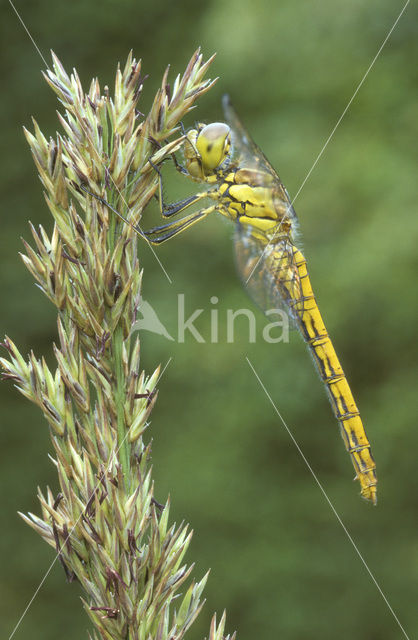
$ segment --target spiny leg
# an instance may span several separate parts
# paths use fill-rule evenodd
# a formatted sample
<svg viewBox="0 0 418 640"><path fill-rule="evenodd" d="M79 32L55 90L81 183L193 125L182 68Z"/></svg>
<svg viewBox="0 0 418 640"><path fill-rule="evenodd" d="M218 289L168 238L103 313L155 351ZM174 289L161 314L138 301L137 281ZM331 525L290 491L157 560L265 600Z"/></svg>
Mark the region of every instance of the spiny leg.
<svg viewBox="0 0 418 640"><path fill-rule="evenodd" d="M197 202L206 197L210 197L210 192L204 191L174 203L168 204L164 203L163 186L163 181L161 171L157 165L156 165L149 159L148 161L158 175L158 196L161 214L164 218L168 218L182 211ZM183 168L175 161L176 168L183 173ZM189 175L187 171L184 168L185 175Z"/></svg>
<svg viewBox="0 0 418 640"><path fill-rule="evenodd" d="M212 205L208 207L184 217L179 220L155 227L143 232L143 235L151 244L156 245L164 242L179 234L218 209L218 205Z"/></svg>
<svg viewBox="0 0 418 640"><path fill-rule="evenodd" d="M179 173L180 173L185 176L190 177L190 175L186 168L178 162L177 158L174 152L173 154L172 152L171 157L174 163L175 167Z"/></svg>
<svg viewBox="0 0 418 640"><path fill-rule="evenodd" d="M176 153L172 152L169 156L164 157L159 164L161 164L166 161L171 159L174 163L176 169L183 175L190 177L190 175L186 168L182 166L180 162L177 160ZM187 134L184 125L180 120L179 124L182 134L183 138L185 139ZM148 138L160 149L162 148L162 144L157 142L154 138ZM154 163L149 159L151 166L156 170Z"/></svg>
<svg viewBox="0 0 418 640"><path fill-rule="evenodd" d="M98 200L118 216L121 220L127 224L140 236L152 244L159 244L171 238L185 230L214 211L218 209L218 205L213 205L184 217L179 220L155 227L145 231L134 225L103 198L91 192L81 185L77 185L85 192Z"/></svg>

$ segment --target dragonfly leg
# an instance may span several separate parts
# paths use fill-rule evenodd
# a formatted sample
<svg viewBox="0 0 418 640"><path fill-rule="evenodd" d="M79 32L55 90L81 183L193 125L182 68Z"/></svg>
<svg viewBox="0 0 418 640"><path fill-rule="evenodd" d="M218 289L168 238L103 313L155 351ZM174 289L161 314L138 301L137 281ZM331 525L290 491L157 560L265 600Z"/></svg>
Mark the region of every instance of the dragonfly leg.
<svg viewBox="0 0 418 640"><path fill-rule="evenodd" d="M174 163L175 167L181 174L189 177L189 173L185 167L179 163L175 154L176 153L172 153L171 156L172 159Z"/></svg>
<svg viewBox="0 0 418 640"><path fill-rule="evenodd" d="M161 214L164 218L168 218L182 211L196 202L208 196L209 192L202 192L189 197L174 203L168 204L164 202L163 187L163 182L161 170L149 159L148 161L158 175L158 196ZM183 173L183 168L187 175L188 175L187 171L177 163L175 159L175 166L181 168L177 169Z"/></svg>
<svg viewBox="0 0 418 640"><path fill-rule="evenodd" d="M219 208L218 205L212 205L191 214L180 219L163 225L157 226L145 231L138 226L134 225L123 215L118 211L103 198L91 192L82 185L75 185L79 188L99 201L112 211L120 219L134 230L136 234L140 236L150 243L155 245L160 244L180 233ZM194 202L200 199L197 195L192 202ZM199 195L203 197L207 195L206 193Z"/></svg>
<svg viewBox="0 0 418 640"><path fill-rule="evenodd" d="M160 244L181 233L193 225L218 209L218 205L212 205L203 209L202 209L176 221L161 225L142 232L141 235L149 242L154 245Z"/></svg>

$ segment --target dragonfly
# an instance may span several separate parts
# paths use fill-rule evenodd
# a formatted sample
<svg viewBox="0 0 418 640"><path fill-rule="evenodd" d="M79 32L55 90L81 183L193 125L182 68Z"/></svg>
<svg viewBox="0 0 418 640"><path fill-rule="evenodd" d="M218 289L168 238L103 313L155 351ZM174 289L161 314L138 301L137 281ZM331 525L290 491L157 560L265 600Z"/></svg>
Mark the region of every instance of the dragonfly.
<svg viewBox="0 0 418 640"><path fill-rule="evenodd" d="M205 200L207 205L185 216L145 231L134 225L134 231L156 246L174 237L215 212L219 213L235 224L234 243L237 267L242 280L251 297L265 311L272 308L281 308L285 310L292 326L299 330L312 356L325 387L346 448L351 458L363 497L376 505L377 499L377 484L376 467L361 417L349 385L319 310L311 283L305 258L298 246L298 221L288 193L276 171L250 136L226 95L222 98L225 122L198 124L184 135L184 167L174 158L175 166L182 174L205 187L202 191L175 203L166 204L163 195L163 181L160 169L149 160L159 176L159 201L162 216L168 219ZM103 200L123 221L133 226L128 219Z"/></svg>

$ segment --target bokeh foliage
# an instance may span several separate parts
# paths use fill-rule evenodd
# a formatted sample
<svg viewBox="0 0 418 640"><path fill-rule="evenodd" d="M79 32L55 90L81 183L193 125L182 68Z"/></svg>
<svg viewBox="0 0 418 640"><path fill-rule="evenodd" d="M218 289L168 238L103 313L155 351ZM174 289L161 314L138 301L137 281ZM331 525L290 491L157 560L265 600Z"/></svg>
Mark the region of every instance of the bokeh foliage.
<svg viewBox="0 0 418 640"><path fill-rule="evenodd" d="M398 638L400 631L316 486L246 363L248 354L408 632L412 635L416 620L418 564L418 507L416 403L416 238L418 233L416 171L416 79L417 29L416 9L410 5L295 204L301 223L304 248L320 307L358 401L378 465L379 503L375 509L361 501L351 480L352 471L328 403L305 348L295 334L288 345L267 345L261 340L262 314L257 315L259 331L257 344L249 344L244 320L235 344L227 344L221 327L219 344L177 343L143 332L142 365L149 370L174 356L161 382L159 400L153 414L153 457L157 499L170 493L176 520L187 519L196 531L191 550L202 572L212 566L208 587L208 604L194 630L196 639L204 636L212 610L228 609L229 629L238 628L239 638L361 637ZM123 61L131 47L151 74L143 93L149 105L166 63L171 63L174 78L198 44L206 54L219 53L211 73L221 76L217 86L201 101L195 116L206 121L221 119L220 95L227 90L252 133L278 170L291 195L295 193L403 5L389 2L269 1L156 2L48 3L43 0L16 5L47 59L52 47L67 67L76 66L84 82L98 74L103 84L111 81L117 60ZM40 76L44 65L10 7L2 7L2 76L6 88L1 99L2 216L0 284L1 298L0 335L12 329L16 342L39 353L47 353L56 331L54 313L19 262L20 234L28 238L27 220L48 225L48 214L21 129L35 113L43 131L56 132L55 100ZM54 470L47 460L48 434L37 412L7 386L1 385L3 519L0 618L7 634L15 624L52 559L52 554L19 520L15 511L36 510L35 485L54 484ZM249 306L233 268L230 227L213 218L157 251L175 284L169 285L150 252L145 252L145 295L172 334L176 330L176 293L185 293L187 310L205 308L197 327L209 338L211 295L219 297L220 326L227 310ZM86 621L80 610L77 585L65 585L61 569L55 567L15 637L68 639L85 636ZM173 199L194 189L167 168L167 196ZM157 206L146 221L150 226L159 222Z"/></svg>

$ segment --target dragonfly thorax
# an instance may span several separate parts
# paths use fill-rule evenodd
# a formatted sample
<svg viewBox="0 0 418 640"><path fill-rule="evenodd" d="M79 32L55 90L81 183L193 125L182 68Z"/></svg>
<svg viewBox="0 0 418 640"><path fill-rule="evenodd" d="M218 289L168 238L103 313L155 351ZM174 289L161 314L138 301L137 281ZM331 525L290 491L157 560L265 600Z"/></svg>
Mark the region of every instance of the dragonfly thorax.
<svg viewBox="0 0 418 640"><path fill-rule="evenodd" d="M202 124L188 132L185 142L184 149L185 162L187 171L192 178L199 180L206 180L212 177L229 156L231 147L231 136L230 127L223 123L212 123L208 125Z"/></svg>
<svg viewBox="0 0 418 640"><path fill-rule="evenodd" d="M220 213L234 221L238 221L241 226L250 228L251 234L263 238L279 238L292 235L292 222L281 185L277 183L270 174L260 169L245 167L233 167L220 179L218 190L213 192L210 197L219 201L221 205L219 209Z"/></svg>

